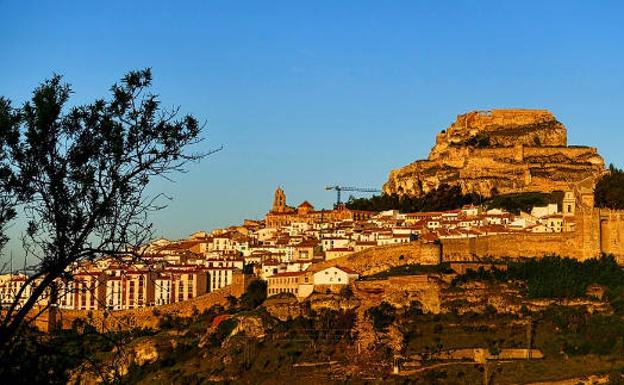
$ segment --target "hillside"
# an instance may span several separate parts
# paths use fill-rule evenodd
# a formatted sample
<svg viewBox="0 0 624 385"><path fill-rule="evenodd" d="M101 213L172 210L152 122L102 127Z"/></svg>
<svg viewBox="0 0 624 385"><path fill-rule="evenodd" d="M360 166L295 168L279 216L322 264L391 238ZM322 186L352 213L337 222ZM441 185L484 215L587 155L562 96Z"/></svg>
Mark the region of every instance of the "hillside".
<svg viewBox="0 0 624 385"><path fill-rule="evenodd" d="M468 384L481 383L485 375L495 384L590 384L582 378L592 375L605 381L608 374L620 374L623 368L621 333L624 329L622 299L622 273L610 259L583 263L553 258L545 261L510 264L508 270L480 270L460 275L450 272L430 274L403 274L399 268L356 282L351 293L316 293L302 302L286 292L269 298L256 309L245 309L233 303L227 307L215 306L190 317L181 317L175 322L161 323L157 329L137 331L128 339L121 356L109 345L98 346L96 362L87 361L71 371L71 383L100 384L102 372L94 373L92 365L105 368L104 376L111 380L116 377L129 384L177 383L182 384L283 384L344 384ZM609 293L606 298L583 290L588 283L600 283ZM540 290L549 288L541 278L559 283L563 289L546 292ZM65 343L86 332L76 328L67 334ZM568 293L567 284L578 286L580 292ZM585 282L578 282L577 274L585 274ZM398 374L392 367L400 361Z"/></svg>

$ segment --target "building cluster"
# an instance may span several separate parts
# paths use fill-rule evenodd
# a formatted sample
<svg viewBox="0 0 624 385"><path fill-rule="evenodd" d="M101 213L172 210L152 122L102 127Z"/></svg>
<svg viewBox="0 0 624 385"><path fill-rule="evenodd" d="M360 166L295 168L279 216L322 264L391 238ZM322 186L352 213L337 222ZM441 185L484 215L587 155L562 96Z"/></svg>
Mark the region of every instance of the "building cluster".
<svg viewBox="0 0 624 385"><path fill-rule="evenodd" d="M478 206L466 206L457 210L438 212L400 213L396 211L375 212L352 210L342 205L330 210L316 210L307 200L295 208L287 205L284 190L277 188L272 208L263 220L245 220L242 225L205 232L196 232L186 239L177 241L159 239L142 248L139 259L135 255L119 258L103 258L94 262L82 262L69 267L65 279L57 280L54 293L48 292L40 301L53 301L60 309L87 310L119 310L162 305L185 301L232 284L238 277L253 276L267 281L268 296L288 292L302 299L315 291L342 290L358 278L357 273L345 267L332 267L320 270L309 268L315 263L338 258L373 247L401 244L414 241L434 242L446 238L466 238L514 232L561 232L574 230L574 195L566 192L561 210L557 204L533 208L532 212L515 214L496 209L487 210ZM18 292L23 291L18 306L23 304L38 281L29 282L29 278L22 274L8 274L0 276L0 306L10 306Z"/></svg>

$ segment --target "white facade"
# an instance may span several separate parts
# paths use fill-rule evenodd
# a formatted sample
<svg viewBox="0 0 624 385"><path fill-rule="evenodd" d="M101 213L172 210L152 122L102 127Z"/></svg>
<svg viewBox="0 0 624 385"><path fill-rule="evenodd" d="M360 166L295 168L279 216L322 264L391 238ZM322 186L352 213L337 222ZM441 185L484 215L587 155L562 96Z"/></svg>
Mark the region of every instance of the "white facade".
<svg viewBox="0 0 624 385"><path fill-rule="evenodd" d="M329 267L318 272L314 273L313 278L314 285L346 285L357 279L360 276L356 273L351 271L346 271L341 268L337 267Z"/></svg>
<svg viewBox="0 0 624 385"><path fill-rule="evenodd" d="M207 285L209 293L210 292L220 289L232 283L233 268L207 268L208 276L208 280Z"/></svg>

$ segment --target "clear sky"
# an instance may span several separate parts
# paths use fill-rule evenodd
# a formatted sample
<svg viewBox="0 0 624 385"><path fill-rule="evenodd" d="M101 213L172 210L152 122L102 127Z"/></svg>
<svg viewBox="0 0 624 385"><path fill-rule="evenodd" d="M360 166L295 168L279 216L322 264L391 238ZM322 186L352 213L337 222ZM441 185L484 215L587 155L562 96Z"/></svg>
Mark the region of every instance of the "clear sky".
<svg viewBox="0 0 624 385"><path fill-rule="evenodd" d="M196 230L239 223L246 217L260 217L269 209L275 187L282 184L291 205L306 199L318 207L329 207L336 196L322 189L327 183L380 188L390 170L427 155L436 133L449 125L457 114L476 109L517 107L550 109L568 128L569 143L597 146L607 162L624 165L622 114L624 107L624 2L618 1L356 1L254 1L52 1L0 0L0 94L22 103L39 82L57 72L73 85L76 104L107 95L108 88L128 70L153 67L155 89L167 105L177 105L206 122L206 145L224 146L224 150L193 167L174 184L158 183L154 187L175 197L167 210L154 217L160 235L178 239ZM19 224L10 230L19 234Z"/></svg>

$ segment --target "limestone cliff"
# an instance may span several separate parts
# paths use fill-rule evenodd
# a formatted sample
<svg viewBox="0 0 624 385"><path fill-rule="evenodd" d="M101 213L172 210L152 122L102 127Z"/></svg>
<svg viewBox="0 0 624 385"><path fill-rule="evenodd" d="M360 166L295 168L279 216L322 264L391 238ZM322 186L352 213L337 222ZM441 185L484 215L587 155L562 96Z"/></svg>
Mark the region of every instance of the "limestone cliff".
<svg viewBox="0 0 624 385"><path fill-rule="evenodd" d="M527 110L511 109L506 110L476 111L460 115L450 127L437 135L436 142L427 160L419 160L399 169L391 171L389 178L383 189L388 194L419 196L444 184L459 185L465 193L475 192L487 197L495 190L500 193L539 191L546 192L569 189L569 185L587 179L597 179L604 171L604 161L595 148L580 146L568 146L566 128L547 110Z"/></svg>

